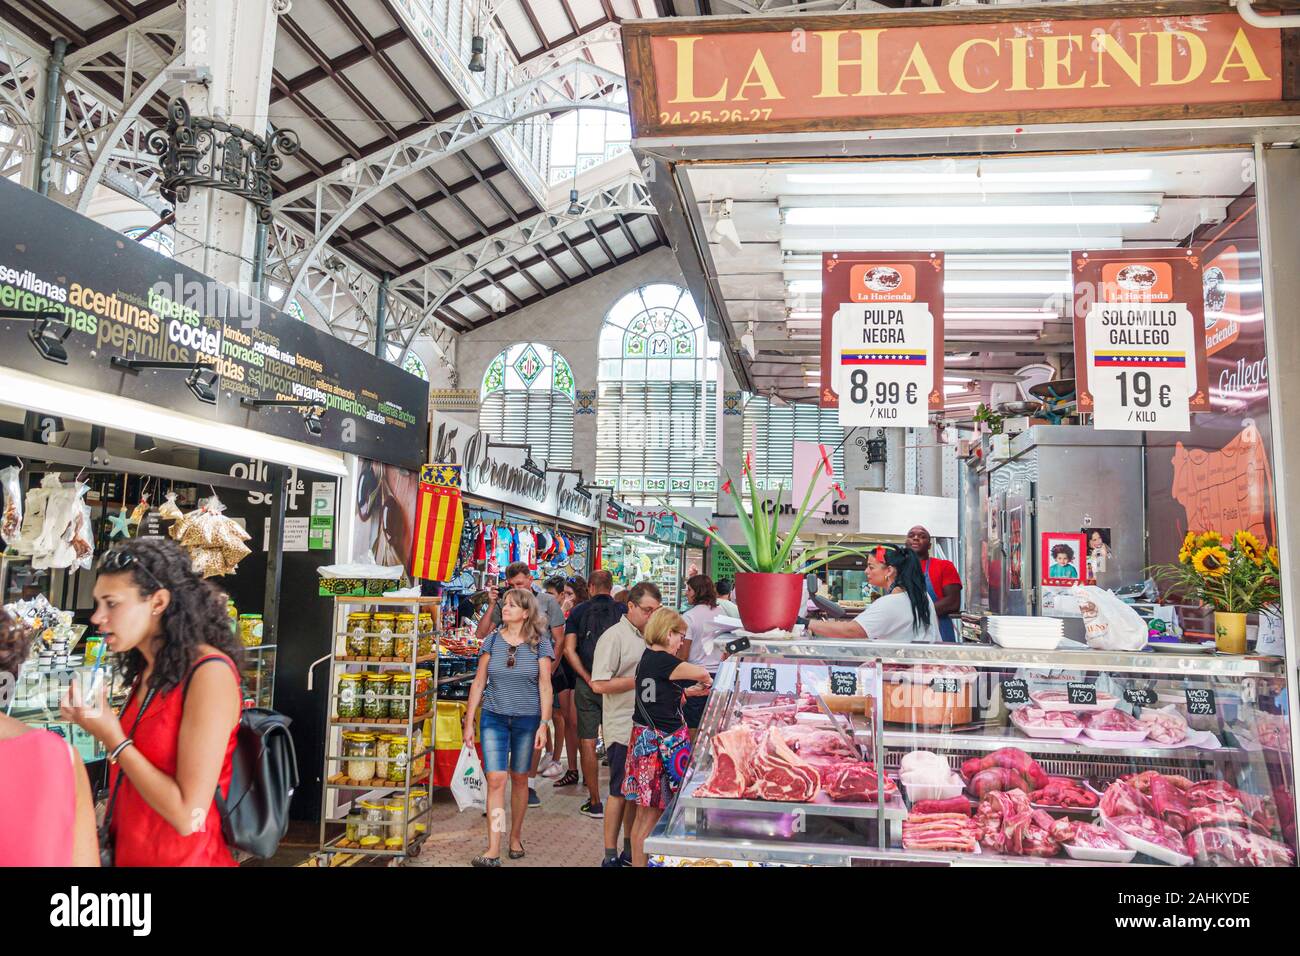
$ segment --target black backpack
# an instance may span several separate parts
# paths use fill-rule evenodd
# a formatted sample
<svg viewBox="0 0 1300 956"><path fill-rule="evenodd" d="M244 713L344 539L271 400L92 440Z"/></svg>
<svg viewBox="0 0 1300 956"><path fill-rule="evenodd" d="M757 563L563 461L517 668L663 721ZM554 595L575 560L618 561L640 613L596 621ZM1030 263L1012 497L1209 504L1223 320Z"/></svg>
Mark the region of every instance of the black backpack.
<svg viewBox="0 0 1300 956"><path fill-rule="evenodd" d="M254 707L242 710L232 760L232 774L227 796L223 798L218 785L215 798L222 825L222 833L229 847L263 859L273 856L288 829L290 800L299 782L294 744L289 730L290 718L271 709ZM187 694L189 684L188 677L184 685Z"/></svg>
<svg viewBox="0 0 1300 956"><path fill-rule="evenodd" d="M597 643L606 630L618 623L625 612L625 606L611 600L590 601L584 612L577 644L578 655L589 674L592 670Z"/></svg>

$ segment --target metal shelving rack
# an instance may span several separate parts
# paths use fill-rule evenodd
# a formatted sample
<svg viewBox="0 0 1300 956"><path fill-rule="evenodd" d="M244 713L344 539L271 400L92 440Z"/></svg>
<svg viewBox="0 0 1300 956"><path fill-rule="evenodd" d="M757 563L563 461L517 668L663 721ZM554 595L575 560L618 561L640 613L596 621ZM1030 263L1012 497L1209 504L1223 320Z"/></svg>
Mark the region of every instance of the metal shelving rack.
<svg viewBox="0 0 1300 956"><path fill-rule="evenodd" d="M438 598L394 598L338 597L334 599L333 638L327 699L326 740L322 787L319 853L327 855L344 853L388 859L391 865L400 865L406 858L418 855L428 830L414 831L414 825L430 812L430 807L412 815L410 794L413 787L422 786L431 793L434 757L432 744L426 750L417 731L426 719L435 718L439 683L436 639ZM413 680L406 721L348 720L337 718L339 674L386 670L392 672L404 667ZM352 612L367 611L373 613L382 609L416 613L416 637L435 638L433 654L419 655L419 640L413 640L411 655L408 659L360 657L347 654L347 615ZM376 779L359 783L346 776L342 735L345 731L380 729L405 734L411 743L403 779ZM364 848L347 842L344 828L348 814L356 802L391 798L399 794L406 808L401 827L402 849ZM418 668L433 672L426 695L429 707L418 714L415 673ZM434 629L419 630L419 613L433 614ZM410 772L421 757L425 758L425 769L417 776ZM406 699L405 695L385 695L382 699Z"/></svg>

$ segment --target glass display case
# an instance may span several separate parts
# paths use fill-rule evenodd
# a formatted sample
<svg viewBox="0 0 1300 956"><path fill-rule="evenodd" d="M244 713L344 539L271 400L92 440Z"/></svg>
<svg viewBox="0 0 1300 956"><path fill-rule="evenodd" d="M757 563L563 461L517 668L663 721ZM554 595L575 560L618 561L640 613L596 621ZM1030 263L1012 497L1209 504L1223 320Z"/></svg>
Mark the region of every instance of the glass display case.
<svg viewBox="0 0 1300 956"><path fill-rule="evenodd" d="M277 647L273 645L257 645L244 647L244 661L241 673L243 698L245 707L272 708Z"/></svg>
<svg viewBox="0 0 1300 956"><path fill-rule="evenodd" d="M692 862L828 865L1023 863L1046 865L1294 865L1296 833L1293 769L1284 664L1280 659L1147 652L1015 651L992 646L894 645L881 642L752 638L750 647L722 663L707 705L692 765L679 795L646 845L661 865Z"/></svg>

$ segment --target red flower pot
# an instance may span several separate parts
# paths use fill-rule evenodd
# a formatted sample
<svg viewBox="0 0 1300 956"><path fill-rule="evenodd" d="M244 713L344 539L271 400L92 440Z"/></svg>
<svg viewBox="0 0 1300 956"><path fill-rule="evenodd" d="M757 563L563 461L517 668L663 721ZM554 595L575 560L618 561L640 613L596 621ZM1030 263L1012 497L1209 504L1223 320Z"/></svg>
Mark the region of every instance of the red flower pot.
<svg viewBox="0 0 1300 956"><path fill-rule="evenodd" d="M804 603L805 587L803 575L784 573L736 573L735 578L735 596L744 629L757 634L771 630L791 630Z"/></svg>

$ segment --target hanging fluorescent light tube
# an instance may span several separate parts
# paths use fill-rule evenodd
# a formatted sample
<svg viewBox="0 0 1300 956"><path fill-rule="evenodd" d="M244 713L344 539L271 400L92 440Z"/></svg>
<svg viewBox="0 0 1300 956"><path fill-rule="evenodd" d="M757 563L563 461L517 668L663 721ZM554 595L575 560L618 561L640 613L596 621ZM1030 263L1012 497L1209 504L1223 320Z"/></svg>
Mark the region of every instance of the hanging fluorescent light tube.
<svg viewBox="0 0 1300 956"><path fill-rule="evenodd" d="M947 279L944 283L944 293L950 295L1038 295L1073 294L1073 284L1067 278L1059 280L1025 279L991 280L961 280ZM807 295L820 294L822 287L821 278L813 279L787 279L788 292L795 295Z"/></svg>
<svg viewBox="0 0 1300 956"><path fill-rule="evenodd" d="M1127 225L1152 223L1159 210L1159 203L1087 204L1013 205L994 204L933 206L929 205L887 206L840 205L836 206L792 206L783 210L783 223L794 226L856 226L977 225L994 220L1003 225Z"/></svg>
<svg viewBox="0 0 1300 956"><path fill-rule="evenodd" d="M1023 184L1062 183L1068 185L1134 183L1149 181L1154 173L1151 168L1128 168L1130 169L1096 170L1066 169L1029 171L1025 170L950 172L878 172L788 173L785 180L792 184L837 185L896 185L924 187L943 184L967 184L974 185L1000 183Z"/></svg>
<svg viewBox="0 0 1300 956"><path fill-rule="evenodd" d="M993 226L980 229L955 226L943 233L921 235L918 231L885 226L877 228L862 224L852 228L846 226L836 227L832 235L823 228L808 226L790 226L783 230L781 240L784 249L818 254L830 245L862 252L896 252L900 249L920 249L950 252L956 251L977 253L1092 250L1123 248L1124 240L1120 234L1102 235L1095 233L1045 233L1037 236L1026 232L1009 235Z"/></svg>

